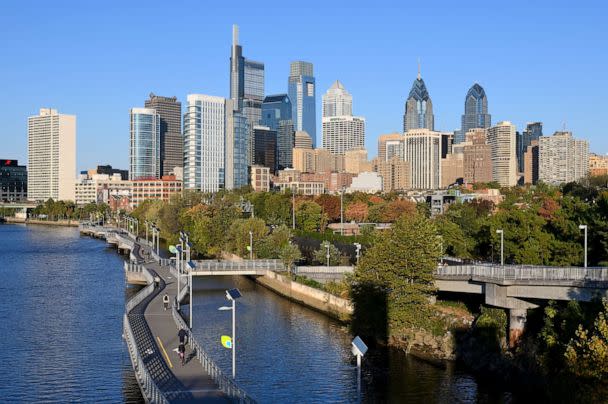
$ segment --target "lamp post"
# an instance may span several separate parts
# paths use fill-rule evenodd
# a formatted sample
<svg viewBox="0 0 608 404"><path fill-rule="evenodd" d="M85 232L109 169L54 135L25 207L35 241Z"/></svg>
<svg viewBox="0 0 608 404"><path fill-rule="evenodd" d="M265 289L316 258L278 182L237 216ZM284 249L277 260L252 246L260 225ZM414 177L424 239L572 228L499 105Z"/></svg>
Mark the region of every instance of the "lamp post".
<svg viewBox="0 0 608 404"><path fill-rule="evenodd" d="M226 298L233 303L231 306L222 306L217 310L225 311L232 310L232 339L231 343L232 355L232 375L234 380L236 377L236 307L235 303L238 298L243 296L237 288L226 290Z"/></svg>
<svg viewBox="0 0 608 404"><path fill-rule="evenodd" d="M148 229L149 223L146 219L144 222L144 223L146 234L146 243L149 243L148 236Z"/></svg>
<svg viewBox="0 0 608 404"><path fill-rule="evenodd" d="M325 243L325 245L327 249L326 255L327 263L327 267L331 266L330 265L330 244L327 240Z"/></svg>
<svg viewBox="0 0 608 404"><path fill-rule="evenodd" d="M191 261L188 261L186 265L188 267L189 285L189 299L190 297L189 306L189 311L190 313L189 318L189 322L190 330L192 330L193 324L193 297L192 276L192 272L195 268L195 264Z"/></svg>
<svg viewBox="0 0 608 404"><path fill-rule="evenodd" d="M587 256L587 236L588 226L586 225L579 225L579 229L584 230L584 267L587 268L587 261L588 263Z"/></svg>
<svg viewBox="0 0 608 404"><path fill-rule="evenodd" d="M499 229L495 231L497 232L495 233L500 234L501 242L501 266L504 266L504 231L501 229Z"/></svg>
<svg viewBox="0 0 608 404"><path fill-rule="evenodd" d="M344 233L344 231L343 224L344 226L343 215L343 201L344 187L341 188L340 199L340 211L341 229L341 234L343 237Z"/></svg>
<svg viewBox="0 0 608 404"><path fill-rule="evenodd" d="M357 266L359 263L360 254L361 248L361 244L359 243L354 243L354 244L356 248L356 260Z"/></svg>
<svg viewBox="0 0 608 404"><path fill-rule="evenodd" d="M295 190L292 185L292 229L295 230L295 194Z"/></svg>
<svg viewBox="0 0 608 404"><path fill-rule="evenodd" d="M253 260L253 233L250 229L249 234L250 241L249 245L250 255L250 260Z"/></svg>

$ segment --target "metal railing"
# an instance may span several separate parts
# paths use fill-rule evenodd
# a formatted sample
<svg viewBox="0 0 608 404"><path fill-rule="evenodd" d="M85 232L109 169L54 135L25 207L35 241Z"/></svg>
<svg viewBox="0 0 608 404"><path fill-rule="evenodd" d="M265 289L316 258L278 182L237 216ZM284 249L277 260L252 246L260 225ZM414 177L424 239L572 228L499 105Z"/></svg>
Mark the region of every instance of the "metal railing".
<svg viewBox="0 0 608 404"><path fill-rule="evenodd" d="M451 278L449 277L488 279L516 281L520 280L525 281L540 281L585 282L597 282L608 283L608 267L558 267L540 266L506 265L502 266L496 265L472 264L474 265L450 266L441 266L436 269L436 276L440 278Z"/></svg>
<svg viewBox="0 0 608 404"><path fill-rule="evenodd" d="M306 273L315 274L315 273L322 274L338 274L353 273L355 267L349 266L297 266L293 269L295 274L308 274Z"/></svg>
<svg viewBox="0 0 608 404"><path fill-rule="evenodd" d="M235 383L233 379L225 375L219 367L207 354L196 340L185 321L177 309L177 304L172 304L172 316L178 329L184 329L187 333L189 342L193 350L196 351L196 356L201 364L203 370L218 384L219 388L231 398L241 403L255 403L255 400L248 396L246 392ZM178 298L183 298L187 292L188 287L186 286L178 293Z"/></svg>
<svg viewBox="0 0 608 404"><path fill-rule="evenodd" d="M285 269L284 264L279 260L270 259L266 260L254 260L232 261L202 260L194 261L196 267L195 271L236 271L259 270L263 270L284 271Z"/></svg>

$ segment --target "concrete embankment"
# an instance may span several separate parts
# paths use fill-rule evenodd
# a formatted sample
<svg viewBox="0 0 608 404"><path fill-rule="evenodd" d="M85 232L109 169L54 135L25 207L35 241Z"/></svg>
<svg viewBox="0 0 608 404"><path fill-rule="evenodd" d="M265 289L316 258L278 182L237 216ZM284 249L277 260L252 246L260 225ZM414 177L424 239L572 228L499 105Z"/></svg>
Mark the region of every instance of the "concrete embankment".
<svg viewBox="0 0 608 404"><path fill-rule="evenodd" d="M74 227L79 227L79 220L64 220L52 221L32 219L27 219L11 217L5 217L6 224L7 223L32 224L41 225L55 226Z"/></svg>
<svg viewBox="0 0 608 404"><path fill-rule="evenodd" d="M267 271L265 276L254 278L256 282L280 295L298 303L326 314L341 321L348 321L353 313L353 308L352 304L349 300L340 298L323 291L295 282L284 276L271 271Z"/></svg>

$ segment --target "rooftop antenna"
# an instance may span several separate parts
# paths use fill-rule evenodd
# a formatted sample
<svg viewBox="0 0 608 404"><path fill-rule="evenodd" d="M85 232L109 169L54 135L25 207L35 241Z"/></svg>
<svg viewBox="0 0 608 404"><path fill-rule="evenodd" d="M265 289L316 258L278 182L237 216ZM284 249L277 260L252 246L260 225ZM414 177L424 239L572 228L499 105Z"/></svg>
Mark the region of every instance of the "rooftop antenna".
<svg viewBox="0 0 608 404"><path fill-rule="evenodd" d="M421 78L421 67L420 58L418 58L418 70L417 79L420 80Z"/></svg>

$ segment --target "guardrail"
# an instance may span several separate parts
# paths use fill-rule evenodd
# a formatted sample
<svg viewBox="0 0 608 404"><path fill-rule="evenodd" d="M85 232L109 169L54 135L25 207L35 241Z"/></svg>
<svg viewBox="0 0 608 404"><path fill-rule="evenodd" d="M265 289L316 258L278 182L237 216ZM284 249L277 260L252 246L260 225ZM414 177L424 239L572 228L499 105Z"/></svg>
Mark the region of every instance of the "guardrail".
<svg viewBox="0 0 608 404"><path fill-rule="evenodd" d="M207 354L193 336L188 326L177 309L177 304L172 304L172 316L178 329L184 329L187 333L189 342L193 350L195 350L197 359L199 360L204 371L218 384L219 388L231 398L241 403L255 403L255 400L248 396L245 391L236 384L231 378L227 377L217 365ZM179 293L178 297L186 294L187 290L187 285Z"/></svg>
<svg viewBox="0 0 608 404"><path fill-rule="evenodd" d="M232 261L203 260L193 261L196 266L195 271L234 271L257 270L265 270L284 271L285 269L284 264L279 260L267 259L269 260L254 260Z"/></svg>
<svg viewBox="0 0 608 404"><path fill-rule="evenodd" d="M608 282L608 267L555 267L541 266L507 265L503 266L497 265L491 265L476 264L472 265L452 266L437 267L435 274L439 277L463 277L505 280L548 281L564 281L579 282L583 281L598 282Z"/></svg>
<svg viewBox="0 0 608 404"><path fill-rule="evenodd" d="M144 363L136 344L135 339L128 317L128 313L150 295L154 292L154 288L153 277L146 268L142 265L125 262L125 270L134 270L138 272L142 272L148 285L140 291L126 303L126 310L123 323L124 337L127 343L129 353L135 372L136 377L146 400L146 402L168 404L169 402L158 387L149 373Z"/></svg>
<svg viewBox="0 0 608 404"><path fill-rule="evenodd" d="M338 274L353 273L355 267L349 266L296 266L294 270L294 274L304 274L308 273L315 274L315 273L322 274Z"/></svg>

